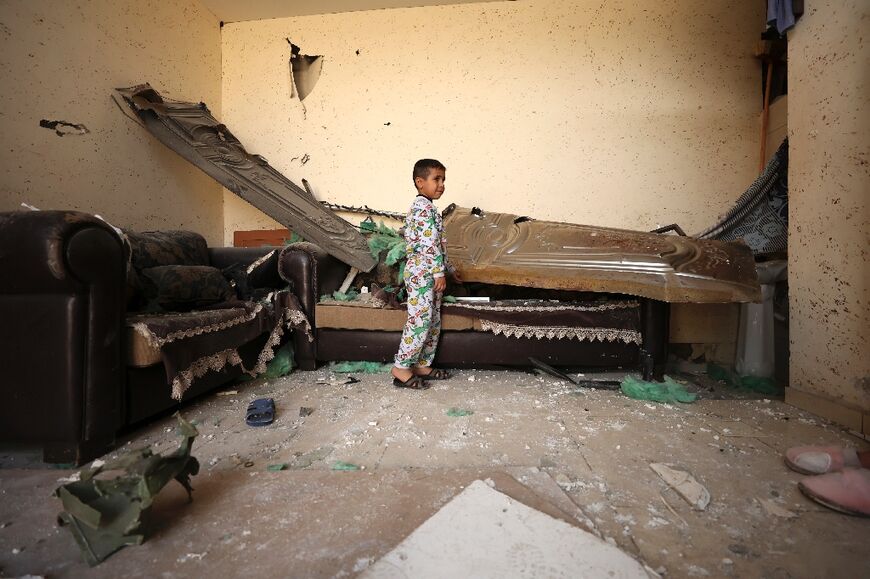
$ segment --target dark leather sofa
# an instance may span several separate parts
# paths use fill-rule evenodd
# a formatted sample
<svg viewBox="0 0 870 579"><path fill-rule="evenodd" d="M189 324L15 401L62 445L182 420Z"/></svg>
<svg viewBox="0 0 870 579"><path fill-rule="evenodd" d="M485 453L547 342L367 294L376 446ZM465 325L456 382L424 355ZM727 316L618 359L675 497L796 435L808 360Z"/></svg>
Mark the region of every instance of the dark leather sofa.
<svg viewBox="0 0 870 579"><path fill-rule="evenodd" d="M121 429L179 405L171 396L166 371L161 363L138 369L126 364L127 268L129 252L121 237L105 222L88 214L71 211L0 212L0 365L3 369L0 411L0 443L42 445L44 461L80 464L108 452ZM249 368L256 363L270 334L265 327L245 330L237 326L227 331L242 360L242 365L229 365L195 378L182 397L182 402L240 376L243 365ZM249 264L275 248L207 248L209 265L221 268L240 263Z"/></svg>
<svg viewBox="0 0 870 579"><path fill-rule="evenodd" d="M435 363L446 367L515 366L529 366L529 357L533 357L551 366L636 369L649 378L662 379L668 352L669 304L651 299L641 299L641 329L643 340L641 345L611 342L506 337L487 332L443 330ZM348 273L349 266L332 257L317 245L309 243L296 243L286 247L281 265L287 269L282 274L294 285L297 297L314 330L315 339L311 343L301 334L294 334L294 346L297 365L303 369L314 369L322 362L343 360L392 362L402 332L353 329L336 329L317 327L316 306L320 297L338 289Z"/></svg>

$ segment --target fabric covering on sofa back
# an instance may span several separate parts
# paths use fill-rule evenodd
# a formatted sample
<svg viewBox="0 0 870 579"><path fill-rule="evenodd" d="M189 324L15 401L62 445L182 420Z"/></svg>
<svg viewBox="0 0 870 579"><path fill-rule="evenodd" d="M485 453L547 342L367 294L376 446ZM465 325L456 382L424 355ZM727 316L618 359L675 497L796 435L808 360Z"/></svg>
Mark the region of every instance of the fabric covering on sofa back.
<svg viewBox="0 0 870 579"><path fill-rule="evenodd" d="M220 270L210 266L190 265L169 265L143 269L139 274L145 297L157 303L165 311L181 312L210 306L235 299L236 293Z"/></svg>
<svg viewBox="0 0 870 579"><path fill-rule="evenodd" d="M172 230L172 231L136 232L125 232L130 245L132 266L139 270L152 267L174 265L209 265L207 246L205 239L199 234L191 231Z"/></svg>
<svg viewBox="0 0 870 579"><path fill-rule="evenodd" d="M210 266L207 244L203 236L195 232L179 230L142 232L125 232L130 248L130 266L128 272L128 310L158 312L163 311L176 312L212 306L235 298L235 292L220 270Z"/></svg>

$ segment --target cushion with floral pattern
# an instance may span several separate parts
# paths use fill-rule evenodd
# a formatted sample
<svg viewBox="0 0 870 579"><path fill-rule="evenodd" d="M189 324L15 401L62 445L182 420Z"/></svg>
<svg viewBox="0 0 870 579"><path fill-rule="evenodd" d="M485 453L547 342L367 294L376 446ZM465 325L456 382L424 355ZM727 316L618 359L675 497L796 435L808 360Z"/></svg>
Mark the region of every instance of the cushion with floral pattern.
<svg viewBox="0 0 870 579"><path fill-rule="evenodd" d="M211 266L193 265L167 265L141 269L139 276L144 289L144 294L151 308L156 304L161 309L169 311L186 311L209 306L235 299L237 295L220 270Z"/></svg>
<svg viewBox="0 0 870 579"><path fill-rule="evenodd" d="M167 231L137 232L125 232L131 248L131 258L133 267L139 270L158 266L177 265L208 265L209 260L206 240L199 234L191 231L169 230Z"/></svg>

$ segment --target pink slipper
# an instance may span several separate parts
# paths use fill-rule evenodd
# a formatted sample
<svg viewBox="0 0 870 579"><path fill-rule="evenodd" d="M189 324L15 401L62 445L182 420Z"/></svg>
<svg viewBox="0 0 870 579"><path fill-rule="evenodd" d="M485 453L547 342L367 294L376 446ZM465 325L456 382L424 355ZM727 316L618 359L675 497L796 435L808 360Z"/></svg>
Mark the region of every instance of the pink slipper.
<svg viewBox="0 0 870 579"><path fill-rule="evenodd" d="M847 468L841 471L806 478L800 481L798 485L800 490L809 498L829 508L851 515L866 517L870 517L870 469L856 468L858 469Z"/></svg>
<svg viewBox="0 0 870 579"><path fill-rule="evenodd" d="M794 447L787 450L784 459L787 466L794 471L807 475L822 474L839 471L846 467L857 467L861 466L855 449L836 446L804 446L800 447Z"/></svg>

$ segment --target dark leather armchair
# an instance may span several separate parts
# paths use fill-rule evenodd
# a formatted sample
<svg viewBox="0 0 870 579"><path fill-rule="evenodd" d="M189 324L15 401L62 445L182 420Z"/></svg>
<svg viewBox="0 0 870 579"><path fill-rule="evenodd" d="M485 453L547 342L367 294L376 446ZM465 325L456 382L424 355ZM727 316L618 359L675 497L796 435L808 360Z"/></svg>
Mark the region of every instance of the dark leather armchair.
<svg viewBox="0 0 870 579"><path fill-rule="evenodd" d="M42 445L45 461L81 464L108 451L121 428L178 405L171 397L162 363L146 368L126 367L125 330L128 250L121 238L108 224L92 215L71 211L0 212L0 365L3 369L0 411L0 442ZM208 248L209 259L214 267L252 262L274 248ZM195 379L183 401L237 377L242 371L235 365ZM238 348L242 358L258 354L267 336L262 335Z"/></svg>

